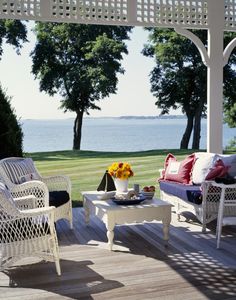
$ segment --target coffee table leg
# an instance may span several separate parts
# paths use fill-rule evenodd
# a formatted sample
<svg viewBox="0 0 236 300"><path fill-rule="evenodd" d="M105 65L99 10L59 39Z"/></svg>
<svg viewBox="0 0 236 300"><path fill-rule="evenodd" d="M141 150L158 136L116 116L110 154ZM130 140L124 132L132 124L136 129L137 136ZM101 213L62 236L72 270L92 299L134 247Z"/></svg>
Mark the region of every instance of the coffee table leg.
<svg viewBox="0 0 236 300"><path fill-rule="evenodd" d="M165 244L167 247L168 243L169 237L169 232L170 222L165 220L163 220L163 232Z"/></svg>
<svg viewBox="0 0 236 300"><path fill-rule="evenodd" d="M114 222L108 220L107 225L106 223L107 230L108 246L110 251L112 251L113 244L114 234L114 229L115 225Z"/></svg>

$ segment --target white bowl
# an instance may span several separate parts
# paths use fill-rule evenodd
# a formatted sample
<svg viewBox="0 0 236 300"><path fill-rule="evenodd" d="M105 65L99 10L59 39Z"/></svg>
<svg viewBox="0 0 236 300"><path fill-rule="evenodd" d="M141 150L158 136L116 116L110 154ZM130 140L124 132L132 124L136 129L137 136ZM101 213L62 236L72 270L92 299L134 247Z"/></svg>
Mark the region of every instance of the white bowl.
<svg viewBox="0 0 236 300"><path fill-rule="evenodd" d="M156 192L146 192L142 190L141 193L146 199L152 199L155 193Z"/></svg>
<svg viewBox="0 0 236 300"><path fill-rule="evenodd" d="M117 191L106 191L108 192L104 191L99 191L97 195L97 198L100 200L107 200L115 196L116 192Z"/></svg>

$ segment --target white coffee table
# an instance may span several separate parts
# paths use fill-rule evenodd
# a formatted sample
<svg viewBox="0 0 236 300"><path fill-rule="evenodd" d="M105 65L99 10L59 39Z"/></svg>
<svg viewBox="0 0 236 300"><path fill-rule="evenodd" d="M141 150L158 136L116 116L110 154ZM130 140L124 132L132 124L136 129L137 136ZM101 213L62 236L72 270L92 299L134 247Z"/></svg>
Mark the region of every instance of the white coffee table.
<svg viewBox="0 0 236 300"><path fill-rule="evenodd" d="M114 229L115 225L122 225L128 223L132 223L157 220L158 221L162 221L163 225L164 240L167 246L169 238L169 228L171 220L171 209L172 205L169 203L159 199L146 200L139 204L133 205L118 205L111 200L99 200L97 197L97 191L89 191L85 192L82 192L83 198L83 206L85 210L85 220L88 225L90 215L93 215L97 217L105 223L107 230L108 246L111 251L113 246L114 233Z"/></svg>

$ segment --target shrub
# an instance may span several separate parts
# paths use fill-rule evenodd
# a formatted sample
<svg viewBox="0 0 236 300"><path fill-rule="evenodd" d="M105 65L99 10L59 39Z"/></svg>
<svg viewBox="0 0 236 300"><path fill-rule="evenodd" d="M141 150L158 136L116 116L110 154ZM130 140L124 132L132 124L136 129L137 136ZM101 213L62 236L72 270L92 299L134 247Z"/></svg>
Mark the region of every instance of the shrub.
<svg viewBox="0 0 236 300"><path fill-rule="evenodd" d="M236 135L234 138L230 140L228 145L226 146L226 150L236 150Z"/></svg>
<svg viewBox="0 0 236 300"><path fill-rule="evenodd" d="M3 90L0 85L0 118L1 122L0 131L0 159L11 156L22 156L22 145L23 135L21 127L18 121L13 108L12 108L10 103L11 99Z"/></svg>

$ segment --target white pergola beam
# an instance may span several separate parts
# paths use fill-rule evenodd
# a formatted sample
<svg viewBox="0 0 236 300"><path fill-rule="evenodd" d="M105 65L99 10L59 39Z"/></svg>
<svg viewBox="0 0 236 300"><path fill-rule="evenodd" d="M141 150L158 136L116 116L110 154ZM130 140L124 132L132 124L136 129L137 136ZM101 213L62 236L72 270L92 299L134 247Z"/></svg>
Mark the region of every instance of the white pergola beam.
<svg viewBox="0 0 236 300"><path fill-rule="evenodd" d="M118 25L138 26L175 28L176 26L188 29L208 29L210 26L209 17L211 13L209 10L210 5L212 10L212 2L216 4L218 0L126 0L0 0L0 18L4 19L15 19L56 22L67 22L91 24ZM236 0L219 0L224 7L223 28L227 31L236 31ZM217 9L215 9L215 18L219 20Z"/></svg>
<svg viewBox="0 0 236 300"><path fill-rule="evenodd" d="M154 27L157 26L171 28L178 26L186 28L191 28L208 29L208 0L0 0L0 18L9 18L31 20L57 22L67 22L91 24L142 26Z"/></svg>

